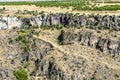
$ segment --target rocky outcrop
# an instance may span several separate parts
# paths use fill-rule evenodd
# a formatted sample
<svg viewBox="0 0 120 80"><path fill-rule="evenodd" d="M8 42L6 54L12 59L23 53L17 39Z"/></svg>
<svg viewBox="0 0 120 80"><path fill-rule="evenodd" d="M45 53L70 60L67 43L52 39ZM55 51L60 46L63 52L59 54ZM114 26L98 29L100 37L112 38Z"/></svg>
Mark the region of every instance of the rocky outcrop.
<svg viewBox="0 0 120 80"><path fill-rule="evenodd" d="M42 26L43 25L51 26L58 25L56 26L61 25L65 27L67 26L80 27L87 27L95 29L113 29L118 30L120 29L119 25L120 27L120 16L113 16L115 15L111 16L107 15L102 16L100 15L81 15L65 14L51 14L47 15L44 15L31 18L30 21L32 25Z"/></svg>
<svg viewBox="0 0 120 80"><path fill-rule="evenodd" d="M0 29L10 29L14 27L16 27L20 28L22 25L22 20L17 17L11 16L3 17L2 15L0 18Z"/></svg>
<svg viewBox="0 0 120 80"><path fill-rule="evenodd" d="M48 27L57 26L72 27L70 26L75 27L88 27L94 29L111 29L118 30L120 29L119 25L120 27L120 16L111 15L113 16L105 15L104 16L98 15L82 15L68 14L64 14L60 13L58 14L54 14L42 15L30 18L21 18L10 16L5 17L1 16L0 19L0 29L9 29L13 27L18 27L26 25L29 26L45 26L43 27L47 26Z"/></svg>
<svg viewBox="0 0 120 80"><path fill-rule="evenodd" d="M41 39L38 39L34 38L34 44L31 46L33 46L32 49L33 52L30 54L34 53L36 54L33 54L33 56L31 56L32 59L33 57L34 56L36 57L36 60L40 60L44 58L46 55L50 54L51 51L54 50L54 46L52 44Z"/></svg>
<svg viewBox="0 0 120 80"><path fill-rule="evenodd" d="M119 40L112 40L109 38L104 38L99 36L99 37L94 34L95 33L90 32L86 32L82 31L78 33L74 33L73 31L61 31L61 34L58 38L59 42L64 45L72 43L75 41L77 41L80 45L84 45L92 47L97 49L103 52L108 52L112 54L120 54L120 44Z"/></svg>
<svg viewBox="0 0 120 80"><path fill-rule="evenodd" d="M14 74L14 72L22 67L23 68L28 72L29 80L41 79L39 80L95 80L93 79L100 80L116 80L120 78L120 74L119 70L120 70L119 66L120 66L119 62L120 60L119 56L115 56L114 58L111 57L106 55L106 56L97 50L91 48L85 47L87 46L96 48L104 52L105 50L111 53L117 53L120 49L119 45L120 47L119 41L101 37L97 35L92 32L85 30L80 31L77 28L77 32L72 29L66 29L62 31L60 37L59 36L60 42L65 46L60 46L56 44L58 40L54 40L56 41L55 45L53 40L57 38L56 34L56 30L54 33L49 34L49 39L48 36L46 38L42 37L48 35L42 29L39 35L41 36L36 36L32 34L33 30L26 36L25 37L29 39L30 43L29 44L29 50L25 54L21 48L22 44L21 46L18 41L16 41L17 36L21 35L17 33L22 30L20 29L11 29L10 31L8 30L1 30L1 34L0 43L1 41L0 49L0 53L2 57L0 59L0 79L5 80L17 80L17 79ZM23 57L24 59L25 57L29 58L27 63L27 60L23 61ZM31 36L29 34L31 34L35 36ZM64 45L66 44L71 44L69 45ZM82 45L86 45L86 46L80 46ZM30 36L30 38L27 37ZM75 43L75 44L72 43L76 42Z"/></svg>
<svg viewBox="0 0 120 80"><path fill-rule="evenodd" d="M31 59L35 61L35 63L36 69L33 71L36 71L30 74L32 77L33 75L36 76L43 76L47 77L44 79L49 80L79 80L79 76L77 74L73 74L69 75L61 69L58 65L54 60L54 56L49 58L48 56L52 54L53 53L51 52L56 50L54 46L52 44L41 39L34 38L34 44L32 46L32 50L29 55L30 57L31 55Z"/></svg>
<svg viewBox="0 0 120 80"><path fill-rule="evenodd" d="M58 68L57 64L54 63L54 61L49 61L51 60L45 61L47 60L42 60L41 62L37 64L39 67L38 66L39 74L40 75L48 76L48 80L80 80L78 75L77 74L67 75L69 74L64 72L59 68Z"/></svg>
<svg viewBox="0 0 120 80"><path fill-rule="evenodd" d="M8 70L3 68L3 69L0 69L0 78L1 80L6 80L6 77L8 76ZM1 78L2 78L2 79Z"/></svg>

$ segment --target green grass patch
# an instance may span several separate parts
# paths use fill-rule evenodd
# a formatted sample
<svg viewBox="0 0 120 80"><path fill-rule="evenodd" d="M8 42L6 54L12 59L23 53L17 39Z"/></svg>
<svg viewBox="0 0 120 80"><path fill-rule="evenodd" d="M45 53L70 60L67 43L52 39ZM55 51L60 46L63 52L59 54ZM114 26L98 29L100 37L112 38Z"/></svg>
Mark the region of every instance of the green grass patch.
<svg viewBox="0 0 120 80"><path fill-rule="evenodd" d="M120 5L108 5L99 7L94 5L90 5L88 1L86 0L66 0L62 1L44 1L30 2L0 2L0 5L34 5L42 7L57 7L66 8L73 7L73 10L89 10L100 11L104 11L108 10L106 11L120 10ZM92 2L95 3L95 2L96 1Z"/></svg>
<svg viewBox="0 0 120 80"><path fill-rule="evenodd" d="M14 74L17 80L28 80L28 74L24 69L20 69L16 71L15 70Z"/></svg>

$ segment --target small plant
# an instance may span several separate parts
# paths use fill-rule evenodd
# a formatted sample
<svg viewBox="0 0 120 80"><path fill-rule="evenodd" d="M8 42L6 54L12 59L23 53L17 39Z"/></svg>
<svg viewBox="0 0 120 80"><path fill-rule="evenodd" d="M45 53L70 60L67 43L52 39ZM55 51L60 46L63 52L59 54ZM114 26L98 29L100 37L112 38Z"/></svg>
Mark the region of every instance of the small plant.
<svg viewBox="0 0 120 80"><path fill-rule="evenodd" d="M26 68L31 64L28 62L27 62L23 64L23 67Z"/></svg>
<svg viewBox="0 0 120 80"><path fill-rule="evenodd" d="M46 12L42 11L38 14L44 15L44 13Z"/></svg>
<svg viewBox="0 0 120 80"><path fill-rule="evenodd" d="M110 28L109 33L112 33L114 31L111 29Z"/></svg>
<svg viewBox="0 0 120 80"><path fill-rule="evenodd" d="M58 43L59 45L63 45L63 37L60 35L58 38Z"/></svg>
<svg viewBox="0 0 120 80"><path fill-rule="evenodd" d="M101 31L99 30L97 30L97 33L101 33Z"/></svg>
<svg viewBox="0 0 120 80"><path fill-rule="evenodd" d="M6 10L5 6L4 8L3 6L3 10Z"/></svg>
<svg viewBox="0 0 120 80"><path fill-rule="evenodd" d="M10 45L13 41L12 38L8 38L8 42Z"/></svg>
<svg viewBox="0 0 120 80"><path fill-rule="evenodd" d="M19 35L16 39L16 41L19 41L21 46L21 48L23 51L24 52L28 52L28 51L30 48L30 41L31 43L30 38L32 36L28 35L30 34L29 31L25 30L21 30L17 33L19 33Z"/></svg>
<svg viewBox="0 0 120 80"><path fill-rule="evenodd" d="M28 74L24 69L20 69L16 71L14 71L14 74L17 80L28 80Z"/></svg>

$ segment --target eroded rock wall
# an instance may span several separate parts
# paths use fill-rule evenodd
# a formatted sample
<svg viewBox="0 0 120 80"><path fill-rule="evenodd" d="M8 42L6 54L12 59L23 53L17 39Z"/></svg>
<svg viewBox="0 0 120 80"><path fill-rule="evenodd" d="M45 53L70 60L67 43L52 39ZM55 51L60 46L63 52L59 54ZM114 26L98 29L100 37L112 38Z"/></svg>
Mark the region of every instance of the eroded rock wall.
<svg viewBox="0 0 120 80"><path fill-rule="evenodd" d="M104 38L100 36L95 35L93 32L91 32L87 31L89 32L81 31L77 33L74 33L74 31L63 31L65 30L61 31L61 34L58 38L58 39L60 42L60 43L64 45L74 43L74 41L76 41L81 45L83 45L95 48L103 52L108 52L112 54L120 54L120 41L118 40L112 40L112 39L108 37L109 38Z"/></svg>
<svg viewBox="0 0 120 80"><path fill-rule="evenodd" d="M22 20L17 17L11 16L5 16L7 17L3 16L5 17L1 16L0 19L0 29L10 29L14 27L16 27L20 28L22 25Z"/></svg>
<svg viewBox="0 0 120 80"><path fill-rule="evenodd" d="M50 26L48 27L57 26L72 27L88 27L94 29L110 29L119 30L120 28L120 16L111 15L113 16L105 15L104 16L98 15L83 15L75 14L77 15L73 14L64 14L60 13L58 14L54 14L42 15L33 17L26 19L28 18L20 18L12 16L7 16L5 17L1 16L0 19L0 29L9 29L13 27L20 27L25 25L32 26L30 25L35 26L33 25L38 26Z"/></svg>
<svg viewBox="0 0 120 80"><path fill-rule="evenodd" d="M69 26L80 27L87 27L95 29L113 29L118 30L120 27L119 28L120 24L120 16L114 16L116 15L111 16L107 15L102 16L100 15L81 15L65 14L51 14L47 15L43 15L31 18L30 21L32 25L38 25L36 26L46 25L50 26L57 25L61 25L65 27L67 26L71 27Z"/></svg>

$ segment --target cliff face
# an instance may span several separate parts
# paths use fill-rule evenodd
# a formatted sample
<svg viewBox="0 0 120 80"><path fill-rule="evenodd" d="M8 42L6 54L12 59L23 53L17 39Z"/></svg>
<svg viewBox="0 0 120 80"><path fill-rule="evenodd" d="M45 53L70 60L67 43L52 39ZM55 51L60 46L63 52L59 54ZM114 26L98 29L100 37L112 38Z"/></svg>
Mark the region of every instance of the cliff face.
<svg viewBox="0 0 120 80"><path fill-rule="evenodd" d="M1 16L0 19L0 29L10 29L14 27L16 27L20 28L21 25L22 27L22 20L16 17L12 17L12 16L5 17Z"/></svg>
<svg viewBox="0 0 120 80"><path fill-rule="evenodd" d="M108 52L112 54L120 54L120 43L119 39L117 40L111 40L111 38L109 37L104 38L101 36L95 35L95 33L93 32L83 31L77 32L79 33L74 33L74 31L61 31L61 34L58 38L62 45L63 44L64 45L72 43L76 41L77 43L78 41L78 44L87 46L92 47L99 50L103 52Z"/></svg>
<svg viewBox="0 0 120 80"><path fill-rule="evenodd" d="M89 28L89 31L84 31L77 29L77 33L75 30L66 29L60 32L59 30L30 30L23 30L19 29L15 28L17 29L4 30L0 30L0 37L1 35L0 41L1 45L0 46L0 56L2 56L0 59L0 77L4 80L17 80L13 73L17 70L21 68L23 68L27 71L29 78L29 80L40 80L38 79L45 80L90 80L94 79L101 80L108 80L113 79L111 80L116 80L120 78L120 71L119 73L120 67L120 58L119 54L114 57L110 56L110 54L104 54L105 51L116 52L112 54L118 54L119 48L119 42L117 42L117 40L113 41L112 39L109 39L101 37L95 33L92 33ZM63 44L64 45L59 45L57 41L58 36L61 44ZM39 35L33 34L39 31ZM18 38L20 41L17 40L18 36L22 36ZM26 66L26 63L30 64ZM29 46L24 46L27 45Z"/></svg>
<svg viewBox="0 0 120 80"><path fill-rule="evenodd" d="M94 29L111 29L118 30L120 29L119 25L120 27L120 16L114 16L116 15L111 16L107 15L104 16L100 15L81 15L75 14L77 15L71 14L49 14L47 15L42 15L30 18L30 19L25 18L21 18L21 19L17 17L0 17L0 25L1 23L0 29L3 29L15 27L19 27L23 25L31 25L35 26L33 25L40 26L47 26L51 27L56 25L57 26L72 27L88 27Z"/></svg>
<svg viewBox="0 0 120 80"><path fill-rule="evenodd" d="M83 15L61 14L50 14L52 15L48 15L36 17L30 18L32 19L22 18L20 19L16 17L9 17L1 18L1 29L7 29L5 30L0 30L0 57L0 70L0 79L7 80L17 80L14 74L15 71L21 68L22 68L26 70L28 74L29 80L84 80L115 80L120 79L120 55L119 57L120 51L120 43L119 39L120 37L120 32L115 30L119 30L119 16L111 16L105 15L107 16L93 15ZM32 26L30 25L43 26L47 27L45 26L51 27L55 25L57 26L61 25L65 27L73 26L74 27L88 27L96 29L98 30L96 30L91 29L87 28L79 28L81 29L73 28L65 28L62 30L52 29L48 30L29 28L17 28L9 29L16 26L16 27L25 26L23 25ZM105 29L107 28L105 27L112 30L104 30ZM102 31L97 29L102 29L103 27ZM101 32L96 32L99 31ZM109 53L111 54L106 54Z"/></svg>
<svg viewBox="0 0 120 80"><path fill-rule="evenodd" d="M103 16L99 15L81 15L65 14L53 14L49 15L44 15L36 17L31 18L30 21L32 25L38 25L36 26L46 25L50 26L55 25L61 25L65 27L65 26L69 26L70 28L70 26L77 27L89 27L95 29L116 29L116 30L120 28L119 25L120 27L120 16L113 16L115 15L111 16L107 15Z"/></svg>

